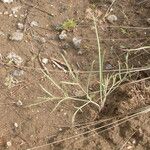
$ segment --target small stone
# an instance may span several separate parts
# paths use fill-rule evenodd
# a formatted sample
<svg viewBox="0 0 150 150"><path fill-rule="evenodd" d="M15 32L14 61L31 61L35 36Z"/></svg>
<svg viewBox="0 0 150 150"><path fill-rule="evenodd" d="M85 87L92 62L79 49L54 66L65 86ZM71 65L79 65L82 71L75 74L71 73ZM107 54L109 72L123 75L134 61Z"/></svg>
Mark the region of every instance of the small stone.
<svg viewBox="0 0 150 150"><path fill-rule="evenodd" d="M42 44L42 43L46 43L46 39L43 37L37 36L32 37L37 41Z"/></svg>
<svg viewBox="0 0 150 150"><path fill-rule="evenodd" d="M31 27L35 27L33 26L37 27L39 25L38 22L34 21L33 20L30 24Z"/></svg>
<svg viewBox="0 0 150 150"><path fill-rule="evenodd" d="M9 61L14 63L19 66L19 64L20 66L23 61L23 59L15 53L14 52L10 52L7 56L6 59L10 60Z"/></svg>
<svg viewBox="0 0 150 150"><path fill-rule="evenodd" d="M19 69L17 69L13 71L12 74L12 75L16 77L21 76L24 74L24 71Z"/></svg>
<svg viewBox="0 0 150 150"><path fill-rule="evenodd" d="M40 37L39 40L39 42L44 43L46 43L46 39L44 37Z"/></svg>
<svg viewBox="0 0 150 150"><path fill-rule="evenodd" d="M18 29L23 30L24 28L24 24L20 23L18 23L17 26Z"/></svg>
<svg viewBox="0 0 150 150"><path fill-rule="evenodd" d="M5 35L4 32L0 31L0 36L4 36Z"/></svg>
<svg viewBox="0 0 150 150"><path fill-rule="evenodd" d="M6 11L2 14L7 15L10 13L7 11Z"/></svg>
<svg viewBox="0 0 150 150"><path fill-rule="evenodd" d="M129 145L128 147L127 145L127 149L129 150L133 148L133 146Z"/></svg>
<svg viewBox="0 0 150 150"><path fill-rule="evenodd" d="M107 19L111 24L112 22L112 24L118 20L117 16L115 15L109 15L108 17L107 15Z"/></svg>
<svg viewBox="0 0 150 150"><path fill-rule="evenodd" d="M18 100L16 103L17 106L22 106L23 105L22 101Z"/></svg>
<svg viewBox="0 0 150 150"><path fill-rule="evenodd" d="M47 58L43 58L42 61L43 64L48 64L48 60L49 61Z"/></svg>
<svg viewBox="0 0 150 150"><path fill-rule="evenodd" d="M19 6L11 8L11 10L14 16L19 10L20 8L21 10L21 6Z"/></svg>
<svg viewBox="0 0 150 150"><path fill-rule="evenodd" d="M15 13L14 16L16 19L18 17Z"/></svg>
<svg viewBox="0 0 150 150"><path fill-rule="evenodd" d="M150 18L148 18L147 21L148 24L150 24Z"/></svg>
<svg viewBox="0 0 150 150"><path fill-rule="evenodd" d="M136 145L134 144L136 144L136 140L134 139L133 138L132 144Z"/></svg>
<svg viewBox="0 0 150 150"><path fill-rule="evenodd" d="M81 45L81 41L82 41L80 38L74 37L72 41L73 41L73 44L76 49L79 49Z"/></svg>
<svg viewBox="0 0 150 150"><path fill-rule="evenodd" d="M59 131L62 131L62 128L59 128Z"/></svg>
<svg viewBox="0 0 150 150"><path fill-rule="evenodd" d="M14 127L18 128L19 127L18 123L14 123Z"/></svg>
<svg viewBox="0 0 150 150"><path fill-rule="evenodd" d="M65 112L64 115L65 116L68 114Z"/></svg>
<svg viewBox="0 0 150 150"><path fill-rule="evenodd" d="M105 67L106 70L111 70L113 68L111 64L109 63L107 63Z"/></svg>
<svg viewBox="0 0 150 150"><path fill-rule="evenodd" d="M23 37L24 36L22 32L16 31L18 32L14 32L10 35L9 39L13 41L22 41Z"/></svg>
<svg viewBox="0 0 150 150"><path fill-rule="evenodd" d="M14 14L9 14L9 17L12 17L13 15Z"/></svg>
<svg viewBox="0 0 150 150"><path fill-rule="evenodd" d="M9 141L6 143L7 147L11 147L12 145L11 141Z"/></svg>
<svg viewBox="0 0 150 150"><path fill-rule="evenodd" d="M4 59L3 58L1 52L0 55L0 60Z"/></svg>
<svg viewBox="0 0 150 150"><path fill-rule="evenodd" d="M61 40L65 40L67 37L66 31L64 29L59 36L60 41Z"/></svg>
<svg viewBox="0 0 150 150"><path fill-rule="evenodd" d="M12 0L0 0L4 3L12 3L14 1Z"/></svg>
<svg viewBox="0 0 150 150"><path fill-rule="evenodd" d="M83 55L83 51L79 50L78 53L78 55Z"/></svg>

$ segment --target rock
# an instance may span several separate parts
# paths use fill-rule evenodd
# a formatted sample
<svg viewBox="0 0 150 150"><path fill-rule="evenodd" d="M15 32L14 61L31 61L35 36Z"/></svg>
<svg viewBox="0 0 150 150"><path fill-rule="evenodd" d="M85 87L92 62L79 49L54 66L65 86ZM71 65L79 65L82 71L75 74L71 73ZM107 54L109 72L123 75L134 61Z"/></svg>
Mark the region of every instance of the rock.
<svg viewBox="0 0 150 150"><path fill-rule="evenodd" d="M21 6L19 6L11 8L12 14L15 15L16 15L16 14L19 10L20 8L21 10Z"/></svg>
<svg viewBox="0 0 150 150"><path fill-rule="evenodd" d="M47 58L43 58L42 61L43 64L48 64L48 60L49 61Z"/></svg>
<svg viewBox="0 0 150 150"><path fill-rule="evenodd" d="M62 128L59 128L59 131L62 131Z"/></svg>
<svg viewBox="0 0 150 150"><path fill-rule="evenodd" d="M72 41L73 41L73 44L76 49L79 49L81 45L81 41L82 41L80 38L74 37Z"/></svg>
<svg viewBox="0 0 150 150"><path fill-rule="evenodd" d="M105 67L106 70L111 70L113 68L111 64L109 63L107 63Z"/></svg>
<svg viewBox="0 0 150 150"><path fill-rule="evenodd" d="M15 52L11 52L7 55L6 59L7 59L12 62L19 66L19 64L20 66L23 61L23 59L19 56L14 53Z"/></svg>
<svg viewBox="0 0 150 150"><path fill-rule="evenodd" d="M35 27L33 26L37 27L39 25L38 22L34 21L33 20L30 24L31 27Z"/></svg>
<svg viewBox="0 0 150 150"><path fill-rule="evenodd" d="M7 15L9 15L9 13L10 12L6 11L2 14Z"/></svg>
<svg viewBox="0 0 150 150"><path fill-rule="evenodd" d="M33 36L34 40L38 41L40 44L46 43L46 39L44 37L36 36L35 35Z"/></svg>
<svg viewBox="0 0 150 150"><path fill-rule="evenodd" d="M149 19L148 17L147 22L150 26L150 18Z"/></svg>
<svg viewBox="0 0 150 150"><path fill-rule="evenodd" d="M128 150L133 149L133 146L130 145L128 146L127 147Z"/></svg>
<svg viewBox="0 0 150 150"><path fill-rule="evenodd" d="M12 146L12 142L10 141L9 141L6 143L7 147L11 147Z"/></svg>
<svg viewBox="0 0 150 150"><path fill-rule="evenodd" d="M60 41L61 40L65 40L67 37L66 31L64 29L59 36Z"/></svg>
<svg viewBox="0 0 150 150"><path fill-rule="evenodd" d="M19 69L17 69L12 72L12 76L19 77L17 76L22 76L24 73L24 71Z"/></svg>
<svg viewBox="0 0 150 150"><path fill-rule="evenodd" d="M5 36L4 32L0 31L0 36Z"/></svg>
<svg viewBox="0 0 150 150"><path fill-rule="evenodd" d="M0 60L4 59L3 58L1 52L0 55Z"/></svg>
<svg viewBox="0 0 150 150"><path fill-rule="evenodd" d="M23 30L24 28L24 24L20 23L18 23L17 26L18 29Z"/></svg>
<svg viewBox="0 0 150 150"><path fill-rule="evenodd" d="M10 36L9 39L13 41L22 41L23 37L24 36L22 32L18 31L17 32L13 32Z"/></svg>
<svg viewBox="0 0 150 150"><path fill-rule="evenodd" d="M112 23L112 24L118 20L118 19L116 15L110 15L108 16L107 16L106 20L107 18L108 22Z"/></svg>
<svg viewBox="0 0 150 150"><path fill-rule="evenodd" d="M17 128L19 127L18 123L14 123L14 127Z"/></svg>
<svg viewBox="0 0 150 150"><path fill-rule="evenodd" d="M12 0L0 0L4 3L12 3L14 1Z"/></svg>
<svg viewBox="0 0 150 150"><path fill-rule="evenodd" d="M23 105L22 101L18 100L16 103L17 106L22 106Z"/></svg>

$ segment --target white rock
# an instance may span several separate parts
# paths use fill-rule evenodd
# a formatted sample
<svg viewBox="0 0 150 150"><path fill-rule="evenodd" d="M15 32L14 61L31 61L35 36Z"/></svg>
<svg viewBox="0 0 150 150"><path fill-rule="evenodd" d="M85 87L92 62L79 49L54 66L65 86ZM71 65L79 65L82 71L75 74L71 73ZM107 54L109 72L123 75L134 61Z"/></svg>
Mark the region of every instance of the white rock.
<svg viewBox="0 0 150 150"><path fill-rule="evenodd" d="M21 65L21 64L23 61L23 59L19 56L14 53L15 52L11 52L7 55L6 59L10 59L8 60L11 61L17 65Z"/></svg>
<svg viewBox="0 0 150 150"><path fill-rule="evenodd" d="M47 64L49 60L47 58L43 58L42 61L43 64Z"/></svg>
<svg viewBox="0 0 150 150"><path fill-rule="evenodd" d="M64 29L59 36L60 41L61 40L65 40L67 37L66 31Z"/></svg>
<svg viewBox="0 0 150 150"><path fill-rule="evenodd" d="M24 73L24 71L19 69L17 69L12 72L12 76L19 77L17 76L22 76Z"/></svg>
<svg viewBox="0 0 150 150"><path fill-rule="evenodd" d="M17 106L22 106L23 105L22 101L18 100L16 103Z"/></svg>
<svg viewBox="0 0 150 150"><path fill-rule="evenodd" d="M11 8L12 13L15 15L19 10L20 8L21 10L21 6L19 6Z"/></svg>
<svg viewBox="0 0 150 150"><path fill-rule="evenodd" d="M39 25L38 22L34 21L33 20L30 24L31 27L35 27L33 26L37 27Z"/></svg>
<svg viewBox="0 0 150 150"><path fill-rule="evenodd" d="M11 141L9 141L6 143L7 147L11 147L12 145Z"/></svg>
<svg viewBox="0 0 150 150"><path fill-rule="evenodd" d="M23 34L22 32L16 31L17 32L13 32L9 38L10 40L17 41L21 41L22 40L24 35Z"/></svg>
<svg viewBox="0 0 150 150"><path fill-rule="evenodd" d="M14 127L18 128L19 127L18 123L14 123Z"/></svg>
<svg viewBox="0 0 150 150"><path fill-rule="evenodd" d="M23 30L24 28L24 24L20 23L17 24L18 29Z"/></svg>
<svg viewBox="0 0 150 150"><path fill-rule="evenodd" d="M62 128L59 128L59 131L62 131Z"/></svg>
<svg viewBox="0 0 150 150"><path fill-rule="evenodd" d="M109 15L108 17L107 15L107 19L110 23L114 24L113 23L118 20L117 16L115 15Z"/></svg>
<svg viewBox="0 0 150 150"><path fill-rule="evenodd" d="M10 13L7 11L6 11L2 14L7 15Z"/></svg>
<svg viewBox="0 0 150 150"><path fill-rule="evenodd" d="M14 1L12 0L1 0L2 2L7 3L12 3Z"/></svg>
<svg viewBox="0 0 150 150"><path fill-rule="evenodd" d="M74 37L73 40L72 40L74 45L76 49L79 49L81 45L81 41L83 41L79 38Z"/></svg>
<svg viewBox="0 0 150 150"><path fill-rule="evenodd" d="M9 14L9 17L12 17L13 15L14 14Z"/></svg>
<svg viewBox="0 0 150 150"><path fill-rule="evenodd" d="M19 16L15 14L14 13L14 17L17 18Z"/></svg>
<svg viewBox="0 0 150 150"><path fill-rule="evenodd" d="M127 147L128 150L133 149L133 146L130 145L128 146Z"/></svg>

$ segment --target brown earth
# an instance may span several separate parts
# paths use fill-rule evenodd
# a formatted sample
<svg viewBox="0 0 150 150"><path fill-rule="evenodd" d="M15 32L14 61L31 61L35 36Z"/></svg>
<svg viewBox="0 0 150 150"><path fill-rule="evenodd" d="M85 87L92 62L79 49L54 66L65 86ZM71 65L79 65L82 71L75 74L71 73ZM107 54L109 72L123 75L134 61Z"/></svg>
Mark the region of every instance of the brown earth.
<svg viewBox="0 0 150 150"><path fill-rule="evenodd" d="M72 117L75 111L75 107L80 106L82 102L70 101L63 102L54 112L52 112L58 101L49 101L37 104L40 100L38 98L47 96L40 86L41 85L53 94L58 97L62 96L62 91L58 90L44 75L40 70L45 68L41 62L41 58L48 58L49 62L45 65L50 75L58 84L62 81L70 81L70 76L57 66L54 67L52 60L56 60L66 67L61 55L64 54L67 60L74 70L79 71L79 77L82 85L86 88L88 74L85 72L90 70L92 62L95 60L94 70L98 70L98 56L97 43L93 21L89 13L90 7L94 11L97 18L97 23L101 44L101 49L105 51L104 68L108 70L111 69L117 69L118 60L122 65L125 61L126 51L123 49L133 49L150 45L150 24L147 20L150 16L150 4L148 0L118 0L112 5L110 14L116 15L118 19L113 23L109 23L105 17L107 11L111 7L112 0L50 0L16 0L11 4L5 4L0 2L0 30L0 54L3 56L0 59L0 144L0 150L10 149L11 150L100 150L125 150L129 149L136 150L150 150L150 131L149 112L135 116L131 114L136 114L147 107L149 111L150 99L150 81L148 78L150 74L149 68L144 71L140 70L129 76L127 81L123 83L113 92L108 97L105 106L100 112L92 105L86 106L83 111L78 113L75 120L76 125L72 125ZM142 50L129 53L129 60L128 64L130 68L147 67L150 63L150 56L149 49ZM67 40L59 40L58 35L61 33L55 28L62 23L67 19L73 19L77 21L77 25L73 30L67 31ZM25 28L23 29L24 37L22 41L13 41L9 40L9 36L17 29L17 22L23 23ZM11 88L6 85L6 80L12 72L18 68L23 70L24 74L18 77L14 77L15 83ZM23 63L19 66L8 62L6 58L9 52L14 52L23 59ZM73 96L83 96L83 93L74 85L69 87L65 87L69 94ZM93 79L90 86L93 91L98 90L98 73L92 75ZM72 44L72 37L79 37L83 40L79 51ZM17 13L16 11L17 16L11 16L11 8L21 6ZM132 118L128 117L124 122L111 123L128 116L133 116ZM38 21L38 26L31 27L29 23L33 21ZM41 38L46 39L43 43ZM98 99L94 100L99 103Z"/></svg>

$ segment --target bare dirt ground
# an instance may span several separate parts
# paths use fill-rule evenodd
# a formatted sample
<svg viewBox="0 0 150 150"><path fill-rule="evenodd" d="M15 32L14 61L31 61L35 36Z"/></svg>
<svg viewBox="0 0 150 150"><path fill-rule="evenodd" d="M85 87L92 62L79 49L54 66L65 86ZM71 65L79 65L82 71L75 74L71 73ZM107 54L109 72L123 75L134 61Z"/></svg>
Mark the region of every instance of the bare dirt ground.
<svg viewBox="0 0 150 150"><path fill-rule="evenodd" d="M61 92L45 77L41 70L48 71L57 84L61 81L69 81L69 74L64 72L66 67L61 55L62 53L74 70L79 72L79 77L83 86L87 85L87 76L86 71L90 70L92 62L95 60L94 70L98 70L98 54L96 37L94 27L93 18L91 18L90 11L93 10L97 19L98 32L100 37L101 47L105 52L104 67L107 71L117 69L118 60L122 65L125 60L126 49L133 49L150 45L150 4L149 0L116 0L113 4L112 0L19 0L15 0L9 4L0 2L0 130L0 150L10 149L11 150L108 150L150 150L150 132L149 111L140 114L139 112L144 111L144 107L149 109L150 101L150 79L149 81L150 72L148 68L150 63L150 54L147 48L130 52L128 64L130 68L140 68L131 75L126 82L122 83L116 90L109 95L104 107L100 113L93 105L86 106L83 111L78 113L75 119L74 125L72 125L72 118L77 106L81 105L80 102L72 101L67 101L58 106L56 110L52 112L58 101L48 101L42 103L39 97L43 98L47 96L40 86L41 85L57 97L61 96ZM60 41L59 36L61 32L57 27L68 19L74 19L78 25L67 32L67 38ZM95 72L90 88L93 92L98 90L98 74ZM77 96L82 96L82 92L74 86L70 86L67 90L70 95ZM79 50L72 44L72 40L75 36L82 40ZM23 33L23 38L18 41L12 39L12 35L15 31ZM108 20L106 15L113 15L118 18L112 21ZM10 60L9 54L12 52L18 56L16 59ZM123 121L116 121L121 118ZM22 24L19 27L18 23ZM126 117L130 114L131 117Z"/></svg>

